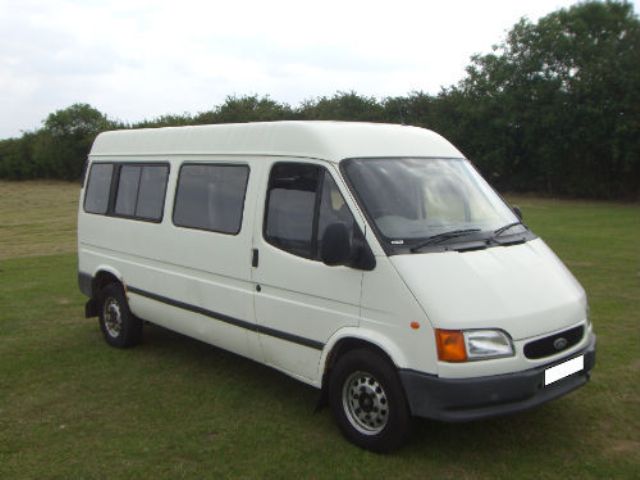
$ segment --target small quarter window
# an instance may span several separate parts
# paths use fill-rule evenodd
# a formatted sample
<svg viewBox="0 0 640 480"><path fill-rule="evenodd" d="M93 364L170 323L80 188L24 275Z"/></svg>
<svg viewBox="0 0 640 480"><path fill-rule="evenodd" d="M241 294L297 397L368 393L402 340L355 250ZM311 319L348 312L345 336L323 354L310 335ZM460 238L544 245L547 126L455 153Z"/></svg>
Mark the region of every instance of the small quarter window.
<svg viewBox="0 0 640 480"><path fill-rule="evenodd" d="M186 164L182 166L178 182L173 219L175 225L184 227L200 229L229 234L238 234L241 228L244 201L249 173L248 166L240 165Z"/></svg>
<svg viewBox="0 0 640 480"><path fill-rule="evenodd" d="M91 168L85 194L85 200L84 205L85 211L90 213L105 214L108 208L112 175L114 169L113 164L93 164Z"/></svg>
<svg viewBox="0 0 640 480"><path fill-rule="evenodd" d="M337 185L329 173L325 173L321 196L319 216L318 221L317 249L318 259L321 248L323 236L325 231L328 226L334 223L344 223L352 237L352 242L355 230L354 225L354 218L345 201Z"/></svg>

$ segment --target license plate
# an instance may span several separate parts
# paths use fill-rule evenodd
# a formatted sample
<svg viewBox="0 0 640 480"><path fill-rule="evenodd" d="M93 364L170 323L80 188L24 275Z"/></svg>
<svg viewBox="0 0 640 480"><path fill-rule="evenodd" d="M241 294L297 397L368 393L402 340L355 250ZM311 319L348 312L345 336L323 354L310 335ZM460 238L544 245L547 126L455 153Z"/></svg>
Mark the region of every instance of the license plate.
<svg viewBox="0 0 640 480"><path fill-rule="evenodd" d="M545 370L545 387L572 374L584 370L584 356L580 356Z"/></svg>

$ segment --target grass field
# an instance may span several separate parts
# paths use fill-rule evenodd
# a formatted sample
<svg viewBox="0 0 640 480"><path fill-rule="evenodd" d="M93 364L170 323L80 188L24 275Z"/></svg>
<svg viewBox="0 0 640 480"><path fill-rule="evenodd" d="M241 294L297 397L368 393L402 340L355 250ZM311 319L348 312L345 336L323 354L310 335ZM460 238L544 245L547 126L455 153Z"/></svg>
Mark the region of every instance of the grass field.
<svg viewBox="0 0 640 480"><path fill-rule="evenodd" d="M466 424L445 424L418 419L410 445L393 455L381 456L360 450L342 439L327 409L314 414L316 391L263 366L157 327L146 327L144 345L124 352L105 345L95 320L83 319L83 299L76 286L75 219L78 185L59 183L0 183L0 478L366 478L370 479L407 478L465 479L470 478L640 478L640 205L512 198L523 210L526 222L559 254L587 290L598 341L598 360L591 382L581 390L535 410L513 416Z"/></svg>

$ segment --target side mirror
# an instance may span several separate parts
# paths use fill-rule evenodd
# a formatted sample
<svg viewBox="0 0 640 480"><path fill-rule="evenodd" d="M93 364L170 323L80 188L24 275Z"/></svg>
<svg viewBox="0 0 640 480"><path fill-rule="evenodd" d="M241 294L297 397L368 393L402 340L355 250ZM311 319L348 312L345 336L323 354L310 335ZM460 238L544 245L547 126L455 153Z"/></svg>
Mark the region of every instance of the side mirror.
<svg viewBox="0 0 640 480"><path fill-rule="evenodd" d="M512 210L515 214L517 216L518 220L522 221L523 217L523 215L519 207L518 206L514 206L513 205Z"/></svg>
<svg viewBox="0 0 640 480"><path fill-rule="evenodd" d="M328 225L322 237L322 242L320 252L320 257L323 263L330 266L345 265L349 263L352 257L352 248L349 230L344 223L334 223Z"/></svg>

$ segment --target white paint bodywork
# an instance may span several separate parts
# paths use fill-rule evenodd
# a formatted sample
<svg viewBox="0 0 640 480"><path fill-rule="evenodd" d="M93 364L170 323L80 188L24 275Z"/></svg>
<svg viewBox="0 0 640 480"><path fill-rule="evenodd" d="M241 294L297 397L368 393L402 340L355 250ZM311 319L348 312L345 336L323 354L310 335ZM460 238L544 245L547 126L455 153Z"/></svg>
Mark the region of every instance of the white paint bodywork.
<svg viewBox="0 0 640 480"><path fill-rule="evenodd" d="M186 127L172 127L156 129L125 130L101 133L95 140L90 157L96 159L103 156L123 155L150 156L197 155L293 157L321 159L335 164L346 158L363 157L408 156L463 157L460 151L437 133L417 127L349 122L306 121L285 121L242 124L209 125Z"/></svg>
<svg viewBox="0 0 640 480"><path fill-rule="evenodd" d="M525 359L521 349L525 341L586 322L586 301L583 289L541 239L523 244L468 252L437 252L387 257L342 178L338 165L345 158L423 156L460 158L463 154L434 132L413 127L335 122L277 122L269 123L117 131L98 135L90 155L90 161L139 162L167 162L170 167L163 217L159 224L85 213L80 202L78 221L79 271L94 276L103 270L112 273L125 285L243 321L244 328L128 291L132 312L144 319L271 366L319 388L329 353L340 340L358 338L384 349L398 367L454 378L483 376L518 371L544 363ZM334 178L377 260L372 272L329 266L286 253L265 242L262 233L266 189L270 167L276 161L312 162L324 166ZM247 164L250 170L240 233L233 235L176 227L172 221L173 203L180 164L187 162ZM515 357L456 364L437 361L433 329L500 328L512 335L516 349ZM259 328L272 329L319 343L323 348L313 348L260 332ZM253 248L261 252L258 269L250 266ZM561 355L584 347L589 335L583 341ZM410 327L411 321L420 323L418 330Z"/></svg>
<svg viewBox="0 0 640 480"><path fill-rule="evenodd" d="M540 238L518 245L465 252L454 251L413 255L397 255L390 258L392 263L422 306L434 328L457 330L472 329L498 329L506 331L512 338L517 353L514 357L457 364L440 362L437 371L440 376L453 378L502 374L532 368L552 361L555 357L547 357L537 360L529 360L521 353L525 343L587 322L585 292L569 271ZM570 350L561 352L558 357L580 350L588 344L590 335L585 335L584 340Z"/></svg>

